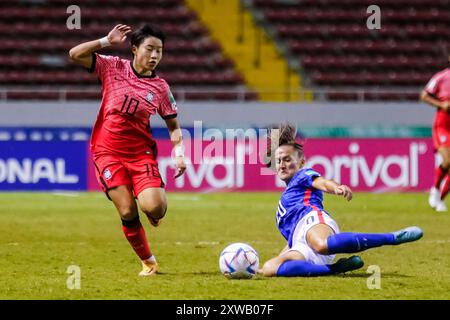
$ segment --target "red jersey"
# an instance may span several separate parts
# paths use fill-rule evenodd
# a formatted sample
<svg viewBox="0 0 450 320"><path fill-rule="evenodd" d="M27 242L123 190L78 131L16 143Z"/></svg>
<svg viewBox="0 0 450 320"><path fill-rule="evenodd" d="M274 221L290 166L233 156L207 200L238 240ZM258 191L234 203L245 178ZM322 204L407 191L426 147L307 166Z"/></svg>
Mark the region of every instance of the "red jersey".
<svg viewBox="0 0 450 320"><path fill-rule="evenodd" d="M124 155L149 154L154 153L155 142L152 138L150 123L150 117L157 113L164 119L176 118L177 114L176 104L167 82L154 74L150 76L144 76L137 73L134 69L131 61L117 57L98 54L93 54L93 63L90 71L96 73L102 84L102 99L100 109L92 132L90 148L93 153L116 153Z"/></svg>
<svg viewBox="0 0 450 320"><path fill-rule="evenodd" d="M435 96L438 100L443 101L450 101L450 68L446 68L433 76L425 87L425 91L431 95ZM439 109L436 113L434 121L434 125L438 127L444 127L450 129L450 114L446 112Z"/></svg>

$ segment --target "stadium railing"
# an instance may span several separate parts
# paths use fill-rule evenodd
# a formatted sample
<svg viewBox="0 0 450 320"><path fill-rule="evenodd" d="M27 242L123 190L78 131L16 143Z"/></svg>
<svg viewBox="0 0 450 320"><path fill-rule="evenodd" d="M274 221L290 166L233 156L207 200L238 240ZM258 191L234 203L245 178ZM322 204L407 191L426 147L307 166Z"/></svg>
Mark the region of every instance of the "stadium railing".
<svg viewBox="0 0 450 320"><path fill-rule="evenodd" d="M282 92L286 102L301 101L352 101L359 102L382 101L418 101L421 88L401 87L379 88L364 87L360 88L336 87L331 88L302 88L279 91L273 90L265 90L264 93L279 96ZM0 103L22 100L45 100L65 102L65 101L84 100L101 100L101 87L91 86L87 87L0 87ZM260 92L246 88L243 86L229 88L217 87L188 88L182 87L173 87L172 90L175 97L178 102L191 101L233 101L237 102L256 101Z"/></svg>

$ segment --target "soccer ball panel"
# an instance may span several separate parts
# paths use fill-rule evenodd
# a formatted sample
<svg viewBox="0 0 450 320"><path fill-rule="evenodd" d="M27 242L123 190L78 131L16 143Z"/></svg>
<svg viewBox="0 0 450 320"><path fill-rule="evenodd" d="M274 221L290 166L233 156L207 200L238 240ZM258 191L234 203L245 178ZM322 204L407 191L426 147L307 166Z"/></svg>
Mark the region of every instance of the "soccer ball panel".
<svg viewBox="0 0 450 320"><path fill-rule="evenodd" d="M222 273L225 276L230 279L249 279L254 277L259 267L259 258L257 253L250 245L243 243L233 243L225 248L222 252L220 256L219 262L219 266Z"/></svg>

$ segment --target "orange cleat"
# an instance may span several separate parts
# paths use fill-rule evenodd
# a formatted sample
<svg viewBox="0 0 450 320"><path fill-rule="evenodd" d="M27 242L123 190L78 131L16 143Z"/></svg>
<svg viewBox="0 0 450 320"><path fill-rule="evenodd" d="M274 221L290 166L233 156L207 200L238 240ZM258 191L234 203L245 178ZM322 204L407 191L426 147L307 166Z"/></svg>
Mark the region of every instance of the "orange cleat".
<svg viewBox="0 0 450 320"><path fill-rule="evenodd" d="M151 276L156 274L158 270L158 264L154 256L151 256L148 260L142 261L143 268L141 272L140 271L139 276Z"/></svg>

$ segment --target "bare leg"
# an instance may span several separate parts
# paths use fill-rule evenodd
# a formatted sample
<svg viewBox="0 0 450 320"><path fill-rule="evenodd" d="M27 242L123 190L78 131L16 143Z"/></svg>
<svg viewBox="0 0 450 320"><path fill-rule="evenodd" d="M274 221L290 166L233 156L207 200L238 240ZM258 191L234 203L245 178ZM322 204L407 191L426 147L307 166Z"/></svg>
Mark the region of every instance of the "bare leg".
<svg viewBox="0 0 450 320"><path fill-rule="evenodd" d="M130 186L122 185L109 191L108 194L116 207L122 220L122 229L128 241L143 263L143 271L141 271L140 275L154 275L157 271L157 263L150 250L145 231L140 222L137 205Z"/></svg>
<svg viewBox="0 0 450 320"><path fill-rule="evenodd" d="M308 245L315 250L318 254L328 255L328 249L327 240L329 236L334 234L333 229L329 226L325 224L317 224L310 229L307 233L306 237Z"/></svg>
<svg viewBox="0 0 450 320"><path fill-rule="evenodd" d="M137 205L132 192L131 187L126 185L122 185L108 191L108 194L115 206L122 220L126 221L130 221L135 219L138 215L138 210Z"/></svg>
<svg viewBox="0 0 450 320"><path fill-rule="evenodd" d="M280 255L269 260L263 265L263 268L258 271L258 273L267 277L272 277L277 275L278 268L286 261L295 260L305 260L304 256L299 252L297 251L286 251L285 248Z"/></svg>
<svg viewBox="0 0 450 320"><path fill-rule="evenodd" d="M167 200L164 188L147 188L142 191L138 196L138 202L141 209L146 215L152 225L157 226L159 225L161 219L164 217L167 210Z"/></svg>

